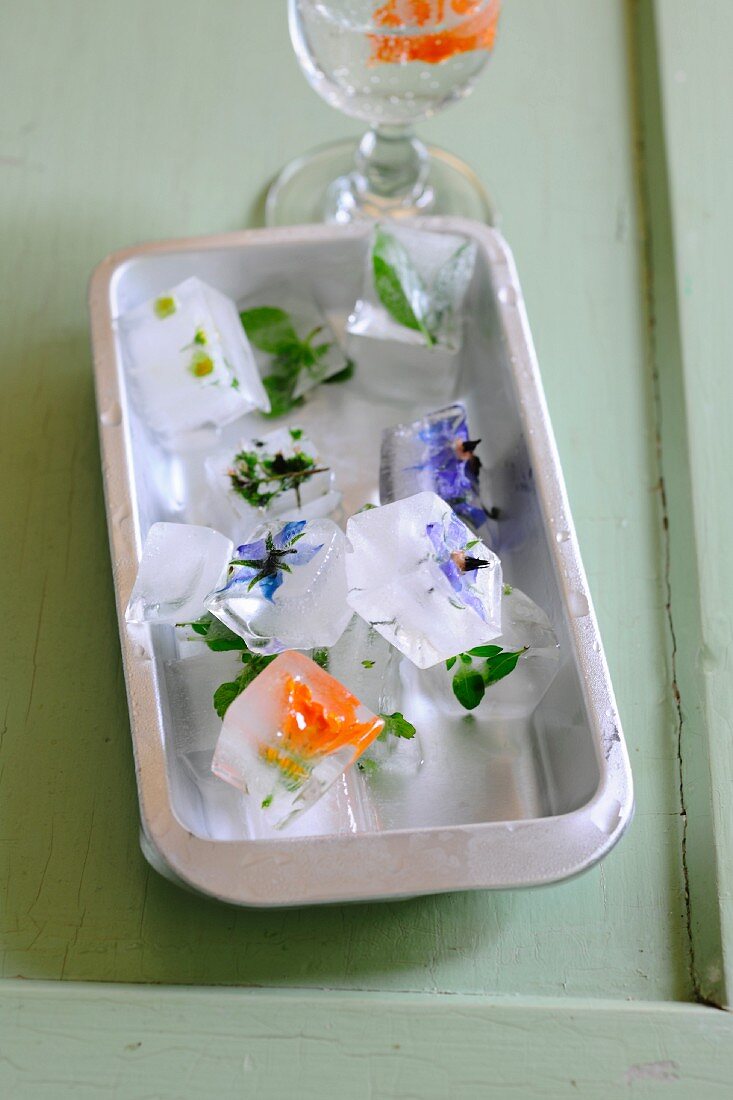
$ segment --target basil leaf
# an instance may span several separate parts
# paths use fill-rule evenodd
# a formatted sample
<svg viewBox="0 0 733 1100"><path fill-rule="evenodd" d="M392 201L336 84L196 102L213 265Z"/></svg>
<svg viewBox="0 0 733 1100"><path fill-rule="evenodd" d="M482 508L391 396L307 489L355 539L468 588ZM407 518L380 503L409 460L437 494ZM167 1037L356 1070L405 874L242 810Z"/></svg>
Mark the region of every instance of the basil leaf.
<svg viewBox="0 0 733 1100"><path fill-rule="evenodd" d="M462 667L453 678L452 685L453 691L460 704L466 709L471 710L479 705L485 693L485 685L483 677L480 672L472 668Z"/></svg>
<svg viewBox="0 0 733 1100"><path fill-rule="evenodd" d="M324 384L342 383L348 381L353 377L355 370L355 364L353 360L348 360L347 365L340 371L323 380Z"/></svg>
<svg viewBox="0 0 733 1100"><path fill-rule="evenodd" d="M486 664L483 675L484 683L488 687L500 681L512 672L515 668L519 658L525 651L525 649L521 649L515 652L504 651L499 655L489 659Z"/></svg>
<svg viewBox="0 0 733 1100"><path fill-rule="evenodd" d="M405 327L422 333L430 346L436 342L419 315L425 296L425 289L418 273L403 246L390 234L379 227L376 232L372 253L372 262L374 285L379 300L393 319Z"/></svg>
<svg viewBox="0 0 733 1100"><path fill-rule="evenodd" d="M467 651L470 656L475 657L493 658L503 652L501 647L496 645L486 645L482 646L476 647Z"/></svg>
<svg viewBox="0 0 733 1100"><path fill-rule="evenodd" d="M458 656L452 656L445 662L447 671L450 670L456 662Z"/></svg>
<svg viewBox="0 0 733 1100"><path fill-rule="evenodd" d="M284 310L274 307L265 306L242 311L240 315L240 320L251 343L260 350L274 354L278 354L299 346L299 339L288 314Z"/></svg>
<svg viewBox="0 0 733 1100"><path fill-rule="evenodd" d="M378 716L384 719L385 725L380 738L383 738L390 735L400 738L411 739L415 736L416 730L413 724L405 719L403 715L399 712L395 712L391 714L381 714Z"/></svg>
<svg viewBox="0 0 733 1100"><path fill-rule="evenodd" d="M284 415L293 409L303 404L303 397L294 397L294 392L298 375L298 368L291 374L285 374L280 372L272 373L263 378L263 385L270 400L270 411L261 415L269 419L275 418Z"/></svg>
<svg viewBox="0 0 733 1100"><path fill-rule="evenodd" d="M462 296L472 275L475 261L475 249L472 242L466 240L444 263L439 269L434 278L429 293L429 307L426 321L433 331L439 330L454 309L454 305Z"/></svg>
<svg viewBox="0 0 733 1100"><path fill-rule="evenodd" d="M213 703L215 711L220 718L224 718L227 709L243 690L238 677L236 681L222 683L215 691L213 697Z"/></svg>

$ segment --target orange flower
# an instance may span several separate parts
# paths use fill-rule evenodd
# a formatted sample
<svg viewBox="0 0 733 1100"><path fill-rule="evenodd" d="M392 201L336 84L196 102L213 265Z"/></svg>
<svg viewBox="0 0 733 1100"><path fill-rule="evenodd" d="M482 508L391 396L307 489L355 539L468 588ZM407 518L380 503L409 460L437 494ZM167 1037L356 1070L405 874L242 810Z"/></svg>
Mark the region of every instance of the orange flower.
<svg viewBox="0 0 733 1100"><path fill-rule="evenodd" d="M378 735L385 724L382 719L374 717L369 721L359 722L356 715L360 702L336 681L330 698L324 702L314 698L310 686L304 681L288 676L285 681L285 716L282 723L283 748L292 751L302 758L329 753L350 744L359 755Z"/></svg>
<svg viewBox="0 0 733 1100"><path fill-rule="evenodd" d="M492 51L494 44L501 0L492 0L481 9L482 0L449 0L450 9L455 15L467 17L461 22L449 27L421 35L368 35L372 51L368 63L372 65L380 63L402 64L411 61L420 61L430 64L438 64L458 54L478 50ZM445 0L388 0L374 15L376 25L387 28L401 29L413 26L423 27L440 25L445 14Z"/></svg>

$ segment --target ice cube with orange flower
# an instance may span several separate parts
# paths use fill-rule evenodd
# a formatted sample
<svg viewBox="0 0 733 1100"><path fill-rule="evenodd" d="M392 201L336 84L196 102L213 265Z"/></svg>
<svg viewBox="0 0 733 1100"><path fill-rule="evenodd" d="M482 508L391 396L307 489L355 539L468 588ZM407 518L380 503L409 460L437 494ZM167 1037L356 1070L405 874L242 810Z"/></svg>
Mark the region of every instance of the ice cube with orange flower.
<svg viewBox="0 0 733 1100"><path fill-rule="evenodd" d="M221 779L243 791L255 807L259 807L273 826L279 828L317 802L343 771L354 763L384 729L384 720L369 710L343 685L304 654L288 650L275 658L228 708L212 762L212 771Z"/></svg>

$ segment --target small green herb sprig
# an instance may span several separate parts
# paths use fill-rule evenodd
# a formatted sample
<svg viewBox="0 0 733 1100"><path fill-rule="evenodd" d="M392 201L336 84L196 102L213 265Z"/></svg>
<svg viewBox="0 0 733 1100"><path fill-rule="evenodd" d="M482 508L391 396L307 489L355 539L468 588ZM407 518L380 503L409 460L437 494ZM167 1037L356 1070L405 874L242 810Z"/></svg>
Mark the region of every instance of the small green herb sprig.
<svg viewBox="0 0 733 1100"><path fill-rule="evenodd" d="M459 703L467 710L473 710L481 703L487 690L510 674L515 669L519 659L528 647L515 651L504 650L498 645L487 645L477 647L446 660L446 667L449 671L457 666L452 678L452 689ZM474 665L474 658L482 661L478 668Z"/></svg>
<svg viewBox="0 0 733 1100"><path fill-rule="evenodd" d="M208 647L214 652L231 651L240 651L243 669L234 680L222 683L215 691L213 697L213 705L218 717L223 718L229 706L274 659L276 655L262 655L251 652L243 639L232 631L210 612L194 622L180 625L190 625L193 632L202 637Z"/></svg>
<svg viewBox="0 0 733 1100"><path fill-rule="evenodd" d="M262 306L240 312L240 319L249 340L258 349L272 356L271 370L262 380L271 402L270 412L263 415L272 418L281 416L302 404L303 398L295 395L299 379L303 371L317 382L321 381L321 362L334 345L333 341L315 343L324 328L320 325L315 327L301 340L290 316L284 309L271 306ZM343 370L325 380L329 382L347 381L353 374L353 363L349 362Z"/></svg>
<svg viewBox="0 0 733 1100"><path fill-rule="evenodd" d="M295 490L298 506L300 506L300 490L304 482L315 474L328 472L328 467L318 465L316 459L302 450L288 456L279 451L273 454L256 449L242 450L235 455L228 472L233 490L254 508L265 508L277 497L290 490Z"/></svg>
<svg viewBox="0 0 733 1100"><path fill-rule="evenodd" d="M457 280L462 280L468 262L472 266L470 242L466 242L457 249L439 269L430 287L426 286L406 249L394 235L380 227L376 230L372 251L372 269L375 290L380 301L390 315L398 324L421 333L430 348L437 343L440 330L446 316L453 308L454 287Z"/></svg>

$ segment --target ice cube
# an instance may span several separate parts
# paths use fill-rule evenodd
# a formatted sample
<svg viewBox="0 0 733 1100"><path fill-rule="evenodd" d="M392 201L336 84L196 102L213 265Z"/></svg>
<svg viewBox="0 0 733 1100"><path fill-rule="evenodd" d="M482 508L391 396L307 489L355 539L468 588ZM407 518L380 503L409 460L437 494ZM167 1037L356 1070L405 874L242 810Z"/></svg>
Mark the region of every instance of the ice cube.
<svg viewBox="0 0 733 1100"><path fill-rule="evenodd" d="M166 442L181 433L212 425L225 425L253 409L269 410L269 400L259 376L254 357L239 319L234 302L195 276L119 317L119 326L129 381L139 412L153 433Z"/></svg>
<svg viewBox="0 0 733 1100"><path fill-rule="evenodd" d="M364 751L383 729L383 722L341 684L304 654L288 651L277 657L228 708L212 762L212 770L220 778L245 792L252 806L260 808L270 823L279 827L317 802L328 788Z"/></svg>
<svg viewBox="0 0 733 1100"><path fill-rule="evenodd" d="M387 428L382 435L380 474L380 499L382 503L389 503L425 490L432 490L448 503L462 520L476 532L488 524L490 516L481 499L479 489L480 462L475 450L481 440L470 438L465 407L458 403L431 413L413 423Z"/></svg>
<svg viewBox="0 0 733 1100"><path fill-rule="evenodd" d="M347 345L349 353L359 366L355 376L355 390L371 402L378 400L409 407L410 414L447 404L455 397L459 382L459 354L439 347L426 350L424 346L407 344L388 339L375 340L357 335L349 335Z"/></svg>
<svg viewBox="0 0 733 1100"><path fill-rule="evenodd" d="M438 707L446 713L455 716L465 715L469 710L481 719L528 719L533 714L558 672L560 665L560 652L556 636L544 611L524 593L507 585L501 603L502 633L490 643L507 653L525 650L519 657L513 670L503 678L491 684L491 667L500 656L495 656L490 664L485 655L457 661L449 670L444 664L419 672L407 662L401 663L401 674L407 696L421 691ZM455 679L477 674L484 680L484 688L464 694ZM459 699L477 700L474 707L463 706Z"/></svg>
<svg viewBox="0 0 733 1100"><path fill-rule="evenodd" d="M278 396L296 399L320 383L345 369L348 364L348 360L325 315L312 296L302 289L274 282L249 295L241 304L241 320L253 349L258 366L265 379L265 385L273 400L273 415L277 410Z"/></svg>
<svg viewBox="0 0 733 1100"><path fill-rule="evenodd" d="M333 522L327 519L264 523L254 531L249 542L236 548L224 582L206 599L206 607L232 630L244 638L249 648L264 653L277 653L285 649L308 649L336 644L352 615L346 600L345 535Z"/></svg>
<svg viewBox="0 0 733 1100"><path fill-rule="evenodd" d="M206 468L208 481L222 508L223 527L237 538L245 538L262 521L272 516L290 519L308 519L326 516L338 506L341 496L334 488L334 472L320 460L316 448L299 427L283 427L259 437L243 441L237 451L230 450L207 457Z"/></svg>
<svg viewBox="0 0 733 1100"><path fill-rule="evenodd" d="M473 273L477 250L476 242L459 235L426 230L390 223L389 227L380 224L375 227L369 249L362 293L348 322L347 332L379 339L390 339L431 348L436 346L455 351L461 347L464 298Z"/></svg>
<svg viewBox="0 0 733 1100"><path fill-rule="evenodd" d="M423 492L405 499L351 516L346 529L351 548L346 557L349 605L418 667L427 668L462 651L489 641L501 632L500 608L502 575L500 560L458 517L446 503L433 492Z"/></svg>
<svg viewBox="0 0 733 1100"><path fill-rule="evenodd" d="M125 614L128 623L176 624L193 621L203 613L206 596L223 581L234 544L219 532L207 527L176 523L159 522L152 525L145 541L136 579Z"/></svg>
<svg viewBox="0 0 733 1100"><path fill-rule="evenodd" d="M402 699L402 686L399 673L400 655L394 647L359 615L354 615L342 637L325 655L326 669L373 711L383 717L399 714L409 722ZM362 763L366 779L376 778L377 772L386 774L415 775L422 763L422 749L418 732L412 738L398 737L389 732L389 722L386 730L366 750Z"/></svg>

